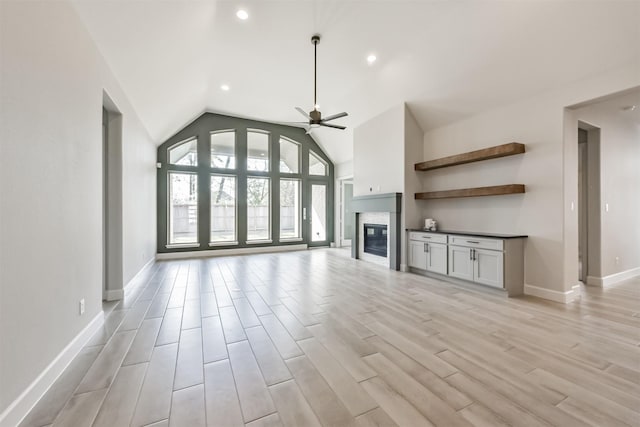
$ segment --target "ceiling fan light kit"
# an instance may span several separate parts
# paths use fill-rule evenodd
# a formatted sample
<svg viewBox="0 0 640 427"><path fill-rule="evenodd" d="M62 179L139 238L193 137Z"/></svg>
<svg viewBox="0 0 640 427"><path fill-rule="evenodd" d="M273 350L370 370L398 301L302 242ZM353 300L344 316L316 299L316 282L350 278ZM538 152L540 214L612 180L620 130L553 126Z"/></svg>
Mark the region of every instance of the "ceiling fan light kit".
<svg viewBox="0 0 640 427"><path fill-rule="evenodd" d="M321 113L318 108L317 97L317 46L320 41L320 35L316 34L312 36L311 41L314 46L314 106L313 110L307 113L300 107L296 107L295 109L308 119L308 129L307 133L309 133L312 128L316 128L322 126L344 130L346 127L344 126L326 123L329 121L344 117L348 115L346 112L344 112L329 116L323 119Z"/></svg>

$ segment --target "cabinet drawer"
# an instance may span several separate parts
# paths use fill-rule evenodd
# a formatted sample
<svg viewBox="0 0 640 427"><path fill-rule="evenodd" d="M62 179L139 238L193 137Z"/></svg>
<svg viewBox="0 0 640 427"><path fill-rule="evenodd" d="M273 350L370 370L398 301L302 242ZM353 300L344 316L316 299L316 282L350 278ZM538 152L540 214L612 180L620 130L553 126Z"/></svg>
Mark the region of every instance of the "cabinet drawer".
<svg viewBox="0 0 640 427"><path fill-rule="evenodd" d="M409 232L409 240L416 240L426 242L436 243L440 243L447 244L447 235L443 234L432 233L422 232Z"/></svg>
<svg viewBox="0 0 640 427"><path fill-rule="evenodd" d="M449 235L449 245L455 245L476 248L496 250L503 250L503 240L499 239L478 238L473 236L457 236Z"/></svg>

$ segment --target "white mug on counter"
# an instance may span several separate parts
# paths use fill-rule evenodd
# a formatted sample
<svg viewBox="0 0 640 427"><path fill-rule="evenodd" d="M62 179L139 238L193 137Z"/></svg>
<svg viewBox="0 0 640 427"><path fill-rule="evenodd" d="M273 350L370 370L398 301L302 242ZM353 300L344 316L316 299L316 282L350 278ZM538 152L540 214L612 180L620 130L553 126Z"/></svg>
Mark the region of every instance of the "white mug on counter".
<svg viewBox="0 0 640 427"><path fill-rule="evenodd" d="M437 225L437 224L436 220L429 218L427 219L425 219L425 224L424 229L430 231L436 231Z"/></svg>

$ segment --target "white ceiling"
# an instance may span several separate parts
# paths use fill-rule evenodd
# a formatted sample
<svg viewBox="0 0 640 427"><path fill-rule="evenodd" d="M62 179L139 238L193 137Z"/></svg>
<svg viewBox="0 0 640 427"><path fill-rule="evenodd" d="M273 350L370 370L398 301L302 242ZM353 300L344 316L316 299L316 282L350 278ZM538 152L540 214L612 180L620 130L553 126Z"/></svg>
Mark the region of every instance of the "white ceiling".
<svg viewBox="0 0 640 427"><path fill-rule="evenodd" d="M640 1L405 1L401 0L195 1L115 1L76 0L75 7L151 135L159 144L206 110L277 122L304 120L292 107L299 106L309 112L313 102L313 47L309 39L314 32L323 35L318 50L318 101L324 116L347 110L349 117L334 122L349 126L347 131L322 129L313 133L335 163L352 159L352 128L402 102L407 102L423 130L447 124L460 118L632 62L640 56ZM240 6L250 13L248 21L240 21L234 14ZM373 51L379 59L374 66L367 66L366 56ZM232 88L226 93L219 89L224 82Z"/></svg>

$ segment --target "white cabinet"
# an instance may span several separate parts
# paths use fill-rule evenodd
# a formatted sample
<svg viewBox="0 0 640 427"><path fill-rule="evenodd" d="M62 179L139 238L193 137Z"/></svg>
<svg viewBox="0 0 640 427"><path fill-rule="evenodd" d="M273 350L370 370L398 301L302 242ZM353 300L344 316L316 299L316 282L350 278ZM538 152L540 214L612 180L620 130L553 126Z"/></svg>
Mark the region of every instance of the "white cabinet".
<svg viewBox="0 0 640 427"><path fill-rule="evenodd" d="M504 255L502 251L452 245L449 245L449 275L458 278L500 288L504 287L503 275Z"/></svg>
<svg viewBox="0 0 640 427"><path fill-rule="evenodd" d="M447 274L447 245L440 243L426 243L427 257L427 261L426 270L441 274Z"/></svg>
<svg viewBox="0 0 640 427"><path fill-rule="evenodd" d="M474 270L473 261L471 255L472 253L471 248L451 245L448 248L448 258L449 276L455 277L466 280L473 280L474 274Z"/></svg>
<svg viewBox="0 0 640 427"><path fill-rule="evenodd" d="M504 278L503 274L504 270L504 255L502 251L489 250L483 249L473 249L474 275L473 281L486 285L500 288L504 288Z"/></svg>
<svg viewBox="0 0 640 427"><path fill-rule="evenodd" d="M457 234L418 232L409 232L409 247L408 266L423 272L437 273L460 279L507 290L509 296L522 295L524 286L524 236L492 237L481 237Z"/></svg>
<svg viewBox="0 0 640 427"><path fill-rule="evenodd" d="M430 233L420 233L410 232L409 249L409 258L408 263L410 267L442 274L447 274L447 236Z"/></svg>
<svg viewBox="0 0 640 427"><path fill-rule="evenodd" d="M409 243L409 258L408 263L410 267L426 270L427 265L427 261L426 242L410 240Z"/></svg>

